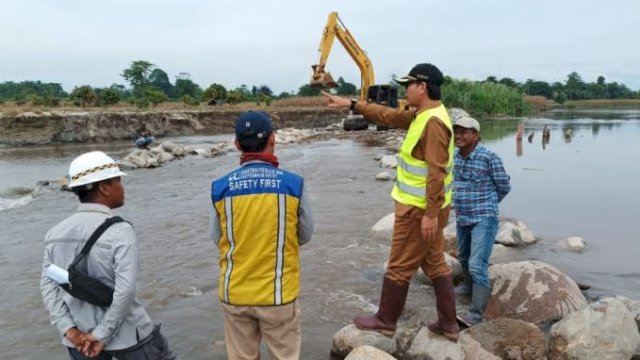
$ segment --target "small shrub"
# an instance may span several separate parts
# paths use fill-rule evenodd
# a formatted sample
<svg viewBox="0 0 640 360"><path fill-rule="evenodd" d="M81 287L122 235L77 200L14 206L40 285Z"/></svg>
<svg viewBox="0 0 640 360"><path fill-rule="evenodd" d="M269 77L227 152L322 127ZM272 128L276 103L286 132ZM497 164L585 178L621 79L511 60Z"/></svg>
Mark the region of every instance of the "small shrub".
<svg viewBox="0 0 640 360"><path fill-rule="evenodd" d="M147 89L144 93L144 98L155 107L155 106L168 100L167 96L163 91L154 89Z"/></svg>
<svg viewBox="0 0 640 360"><path fill-rule="evenodd" d="M121 94L117 90L109 88L105 88L107 89L102 89L98 94L98 101L99 105L105 106L114 105L118 103L121 99Z"/></svg>
<svg viewBox="0 0 640 360"><path fill-rule="evenodd" d="M36 106L40 106L44 105L44 101L43 98L35 94L31 94L27 96L27 101L31 103L31 105Z"/></svg>
<svg viewBox="0 0 640 360"><path fill-rule="evenodd" d="M94 90L88 85L81 86L75 87L69 96L70 98L76 106L80 106L82 107L95 105L98 99L98 98Z"/></svg>
<svg viewBox="0 0 640 360"><path fill-rule="evenodd" d="M45 103L43 104L46 106L52 107L56 107L60 106L61 102L61 99L56 97L46 97L44 100Z"/></svg>
<svg viewBox="0 0 640 360"><path fill-rule="evenodd" d="M150 104L149 100L145 97L140 97L142 98L135 98L131 100L133 104L134 105L139 109L144 109L148 108Z"/></svg>
<svg viewBox="0 0 640 360"><path fill-rule="evenodd" d="M185 105L190 106L197 106L201 103L198 100L189 95L184 95L181 99L181 100Z"/></svg>

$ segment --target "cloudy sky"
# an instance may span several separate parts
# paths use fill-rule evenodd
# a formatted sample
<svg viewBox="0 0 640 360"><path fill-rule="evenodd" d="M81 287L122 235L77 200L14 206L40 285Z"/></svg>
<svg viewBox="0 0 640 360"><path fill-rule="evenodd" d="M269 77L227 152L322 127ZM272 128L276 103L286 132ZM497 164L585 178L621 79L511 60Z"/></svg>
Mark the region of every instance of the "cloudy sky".
<svg viewBox="0 0 640 360"><path fill-rule="evenodd" d="M586 82L593 82L601 74L607 82L620 81L634 90L640 89L640 0L524 0L380 1L368 0L334 1L274 0L270 1L133 0L88 1L84 0L3 0L0 10L0 82L31 80L61 83L67 92L77 85L88 84L99 87L125 83L120 74L133 60L148 60L168 73L172 81L179 72L189 72L193 81L204 87L215 82L230 88L266 84L275 92L294 91L309 81L311 66L318 61L318 44L329 13L335 11L373 62L377 83L388 83L392 74L403 75L417 62L433 62L451 77L479 80L491 75L523 81L529 78L551 82L564 81L570 72L577 71ZM333 75L359 85L359 70L336 40L326 66Z"/></svg>

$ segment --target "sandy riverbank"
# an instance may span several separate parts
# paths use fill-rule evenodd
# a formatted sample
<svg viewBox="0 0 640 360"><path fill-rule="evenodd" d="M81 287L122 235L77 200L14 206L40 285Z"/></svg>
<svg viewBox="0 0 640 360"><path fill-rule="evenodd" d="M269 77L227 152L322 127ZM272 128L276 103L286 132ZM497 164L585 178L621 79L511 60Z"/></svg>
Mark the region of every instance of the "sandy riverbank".
<svg viewBox="0 0 640 360"><path fill-rule="evenodd" d="M117 140L133 140L137 129L144 125L157 137L199 135L210 135L233 132L233 119L238 117L242 110L227 110L193 111L181 110L179 111L117 112L47 112L37 113L29 112L12 115L0 115L0 144L17 146L38 145L54 143L102 143ZM342 120L346 115L346 111L323 108L295 109L279 108L259 109L264 110L273 118L275 128L297 127L302 128L322 127Z"/></svg>

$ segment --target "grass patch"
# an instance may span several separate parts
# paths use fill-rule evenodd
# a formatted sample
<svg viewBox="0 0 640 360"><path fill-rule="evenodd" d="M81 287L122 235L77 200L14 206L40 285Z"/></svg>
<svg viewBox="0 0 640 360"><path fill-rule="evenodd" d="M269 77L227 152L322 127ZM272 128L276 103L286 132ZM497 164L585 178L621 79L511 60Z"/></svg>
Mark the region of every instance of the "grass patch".
<svg viewBox="0 0 640 360"><path fill-rule="evenodd" d="M278 107L327 107L327 100L322 96L313 96L303 97L297 96L295 97L290 97L276 100L272 101L271 106Z"/></svg>
<svg viewBox="0 0 640 360"><path fill-rule="evenodd" d="M501 84L488 82L481 82L455 79L444 85L442 91L442 100L446 106L450 108L455 107L461 108L475 116L521 116L529 114L533 111L532 107L524 100L524 96L518 89Z"/></svg>
<svg viewBox="0 0 640 360"><path fill-rule="evenodd" d="M527 102L534 112L539 113L551 109L560 105L554 101L543 96L524 96L524 100Z"/></svg>
<svg viewBox="0 0 640 360"><path fill-rule="evenodd" d="M640 107L640 99L593 99L589 100L581 100L567 101L562 105L565 107L575 107L579 108L582 107L584 108L589 107Z"/></svg>
<svg viewBox="0 0 640 360"><path fill-rule="evenodd" d="M83 107L77 106L69 102L63 102L58 106L54 107L50 107L28 103L19 103L11 101L0 102L0 117L5 116L14 116L21 113L30 112L39 114L45 112L145 112L152 111L156 112L169 111L233 111L262 110L266 111L284 109L290 110L316 108L327 108L327 103L323 96L315 96L313 97L293 97L275 100L268 105L263 102L243 102L238 104L208 105L205 102L198 105L187 105L182 102L165 102L145 109L141 109L127 102L120 102L116 104L107 106L89 106Z"/></svg>

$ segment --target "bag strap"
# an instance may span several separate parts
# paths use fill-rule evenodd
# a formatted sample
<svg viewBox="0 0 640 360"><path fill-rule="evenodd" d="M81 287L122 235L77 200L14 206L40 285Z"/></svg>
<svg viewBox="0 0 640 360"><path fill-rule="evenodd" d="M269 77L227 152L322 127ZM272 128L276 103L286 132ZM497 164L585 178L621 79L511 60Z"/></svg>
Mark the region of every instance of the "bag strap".
<svg viewBox="0 0 640 360"><path fill-rule="evenodd" d="M76 257L70 266L70 268L74 266L87 256L93 246L100 236L112 225L119 222L124 222L125 220L118 216L113 216L115 217L108 218L96 229L85 244L80 253Z"/></svg>

